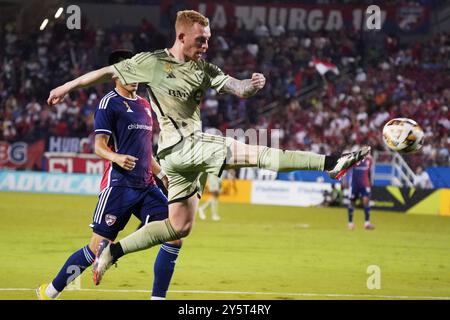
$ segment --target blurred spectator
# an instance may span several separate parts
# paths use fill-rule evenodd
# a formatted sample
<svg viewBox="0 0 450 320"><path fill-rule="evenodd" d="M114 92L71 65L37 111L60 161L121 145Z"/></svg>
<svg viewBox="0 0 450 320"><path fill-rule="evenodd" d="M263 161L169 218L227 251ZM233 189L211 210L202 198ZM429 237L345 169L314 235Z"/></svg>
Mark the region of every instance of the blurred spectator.
<svg viewBox="0 0 450 320"><path fill-rule="evenodd" d="M415 171L416 176L414 180L414 186L418 188L425 189L429 189L433 188L431 180L427 172L423 170L424 169L420 166L419 165L416 169L416 173Z"/></svg>
<svg viewBox="0 0 450 320"><path fill-rule="evenodd" d="M331 191L325 190L323 196L324 194L324 205L327 206L334 206L338 207L343 205L343 197L344 199L343 192L341 186L342 185L337 185L333 182L331 186L332 187Z"/></svg>

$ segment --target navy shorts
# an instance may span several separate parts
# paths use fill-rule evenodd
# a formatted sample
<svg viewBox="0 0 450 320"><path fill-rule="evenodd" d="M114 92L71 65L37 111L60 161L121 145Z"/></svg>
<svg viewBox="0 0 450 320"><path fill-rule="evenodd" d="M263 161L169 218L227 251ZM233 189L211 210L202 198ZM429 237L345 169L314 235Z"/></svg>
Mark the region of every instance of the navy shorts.
<svg viewBox="0 0 450 320"><path fill-rule="evenodd" d="M144 224L154 221L165 220L168 216L168 203L167 198L157 186L154 185L144 189L138 189L126 187L110 187L106 188L100 193L98 202L94 212L93 221L91 225L93 232L111 240L115 239L120 231L123 230L132 215L134 215Z"/></svg>
<svg viewBox="0 0 450 320"><path fill-rule="evenodd" d="M370 187L366 187L358 186L356 187L351 187L350 192L350 199L353 201L357 199L357 198L368 197L370 198L371 193L371 189Z"/></svg>

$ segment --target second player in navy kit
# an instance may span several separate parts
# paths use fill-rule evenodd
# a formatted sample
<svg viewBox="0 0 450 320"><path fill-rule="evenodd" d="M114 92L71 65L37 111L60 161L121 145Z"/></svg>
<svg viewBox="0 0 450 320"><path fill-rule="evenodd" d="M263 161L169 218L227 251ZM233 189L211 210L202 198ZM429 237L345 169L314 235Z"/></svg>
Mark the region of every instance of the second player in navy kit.
<svg viewBox="0 0 450 320"><path fill-rule="evenodd" d="M159 165L152 156L152 117L150 105L146 100L136 95L138 84L129 84L125 86L116 80L116 88L104 96L99 103L94 117L95 141L95 153L105 160L105 170L101 182L99 199L93 214L93 220L91 225L93 233L90 243L70 256L58 274L49 285L42 285L37 289L38 299L56 299L64 288L88 267L95 262L95 253L101 243L114 241L118 234L126 226L132 214L136 216L143 225L153 221L165 220L168 216L168 202L166 197L156 184L153 173L165 182L167 188L167 180ZM178 240L162 244L154 265L154 282L152 294L152 299L164 299L174 270L175 264L182 242ZM118 51L111 54L109 63L115 63L132 56L132 52L124 51ZM75 276L70 270L78 270Z"/></svg>
<svg viewBox="0 0 450 320"><path fill-rule="evenodd" d="M146 100L138 96L133 99L122 96L114 89L102 99L95 114L94 127L96 135L96 139L118 154L128 156L129 160L124 160L124 167L113 161L106 161L106 168L101 184L101 191L94 215L92 226L94 232L108 239L115 239L119 231L123 229L133 212L140 219L146 222L165 219L167 215L167 200L155 183L152 173L152 166L157 166L152 156L152 122L150 105ZM127 167L126 161L129 161L129 167Z"/></svg>
<svg viewBox="0 0 450 320"><path fill-rule="evenodd" d="M365 216L364 228L367 230L371 230L375 229L374 225L370 223L370 206L371 184L371 171L373 163L373 158L369 155L364 159L362 160L349 171L348 176L349 194L348 217L348 228L352 231L355 227L353 220L354 205L356 200L359 198L362 202L364 210L364 218Z"/></svg>

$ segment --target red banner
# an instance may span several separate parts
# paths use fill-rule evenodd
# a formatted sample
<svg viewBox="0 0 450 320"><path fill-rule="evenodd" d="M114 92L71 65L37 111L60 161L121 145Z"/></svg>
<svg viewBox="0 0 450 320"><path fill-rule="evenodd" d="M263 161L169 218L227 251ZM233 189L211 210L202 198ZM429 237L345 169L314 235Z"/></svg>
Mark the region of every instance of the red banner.
<svg viewBox="0 0 450 320"><path fill-rule="evenodd" d="M276 2L258 3L250 1L240 4L226 0L218 2L214 1L186 0L182 4L174 0L163 0L161 4L161 15L171 17L179 10L190 9L196 10L209 17L212 29L226 29L235 25L249 31L253 30L260 22L270 28L280 25L284 27L286 31L316 31L325 30L329 31L346 30L368 30L372 21L373 6L333 4L321 5L304 4L292 2ZM428 30L430 17L428 7L415 4L407 4L403 5L382 5L376 6L380 13L381 27L387 30L408 33L422 33Z"/></svg>
<svg viewBox="0 0 450 320"><path fill-rule="evenodd" d="M64 153L55 153L47 152L44 156L44 170L49 172L56 173L78 173L99 174L103 174L105 165L105 161L93 154L86 154Z"/></svg>
<svg viewBox="0 0 450 320"><path fill-rule="evenodd" d="M0 169L10 169L14 170L18 169L35 170L40 170L42 167L42 157L44 153L45 147L45 140L41 140L34 143L18 142L11 143L4 141L0 141Z"/></svg>

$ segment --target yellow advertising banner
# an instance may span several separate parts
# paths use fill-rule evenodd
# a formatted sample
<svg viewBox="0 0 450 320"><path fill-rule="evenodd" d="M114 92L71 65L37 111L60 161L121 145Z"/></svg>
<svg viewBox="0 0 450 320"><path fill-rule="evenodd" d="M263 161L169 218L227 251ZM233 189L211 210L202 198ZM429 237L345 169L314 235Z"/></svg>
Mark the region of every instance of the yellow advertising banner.
<svg viewBox="0 0 450 320"><path fill-rule="evenodd" d="M221 185L221 189L219 199L219 201L223 202L234 203L250 203L251 197L251 192L252 184L251 186L252 180L233 180L223 179ZM208 189L208 184L203 193L202 200L207 200L210 198L211 194Z"/></svg>
<svg viewBox="0 0 450 320"><path fill-rule="evenodd" d="M450 216L450 189L441 189L440 192L440 214L446 216Z"/></svg>

